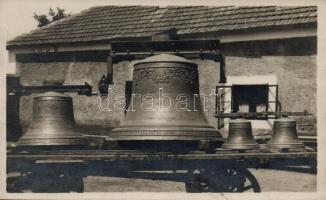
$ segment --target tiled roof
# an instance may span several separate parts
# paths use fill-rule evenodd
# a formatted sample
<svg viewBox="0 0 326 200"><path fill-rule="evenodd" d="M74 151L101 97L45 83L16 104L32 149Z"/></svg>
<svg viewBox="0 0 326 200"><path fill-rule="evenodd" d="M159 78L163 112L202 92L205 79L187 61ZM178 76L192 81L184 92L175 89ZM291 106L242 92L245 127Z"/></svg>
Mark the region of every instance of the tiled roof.
<svg viewBox="0 0 326 200"><path fill-rule="evenodd" d="M273 6L265 7L232 7L234 6L220 7L192 6L184 7L177 6L167 7L120 6L102 6L100 7L94 7L72 16L70 18L62 20L31 32L17 37L7 43L8 46L17 45L25 45L49 43L81 42L86 41L111 40L121 38L136 37L143 37L150 36L155 33L174 27L178 30L178 34L183 34L215 32L241 30L292 25L309 24L317 22L317 7L313 6L309 7L277 7Z"/></svg>

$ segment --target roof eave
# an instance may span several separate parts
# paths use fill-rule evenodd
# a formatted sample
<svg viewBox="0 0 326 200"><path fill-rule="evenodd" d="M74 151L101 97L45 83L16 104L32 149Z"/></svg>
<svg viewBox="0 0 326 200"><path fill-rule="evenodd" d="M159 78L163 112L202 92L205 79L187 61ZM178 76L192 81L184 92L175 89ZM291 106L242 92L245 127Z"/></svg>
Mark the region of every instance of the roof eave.
<svg viewBox="0 0 326 200"><path fill-rule="evenodd" d="M243 29L229 31L227 30L198 33L181 34L179 35L180 39L198 39L203 38L216 39L220 39L223 44L223 42L242 41L254 40L269 39L277 39L293 37L309 37L317 35L317 22L312 23L302 24L287 25L281 26L252 28L243 30ZM103 50L110 50L110 41L132 41L151 40L151 36L145 36L141 37L124 37L108 39L96 40L89 41L67 42L58 42L36 43L24 43L14 42L8 41L6 47L7 51L13 51L21 49L31 49L35 52L52 49L59 51L66 49L69 47L74 47L73 50L84 50L88 48L91 48ZM250 34L254 34L258 34L265 35L262 37L251 37ZM227 40L222 39L227 37Z"/></svg>

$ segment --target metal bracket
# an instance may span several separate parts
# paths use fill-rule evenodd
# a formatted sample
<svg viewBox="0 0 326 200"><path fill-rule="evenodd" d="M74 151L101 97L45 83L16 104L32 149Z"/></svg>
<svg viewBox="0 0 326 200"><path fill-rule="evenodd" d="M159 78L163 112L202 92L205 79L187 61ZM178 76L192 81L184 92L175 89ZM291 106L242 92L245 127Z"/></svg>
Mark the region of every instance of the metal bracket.
<svg viewBox="0 0 326 200"><path fill-rule="evenodd" d="M14 95L25 96L32 94L30 93L40 93L49 91L64 92L76 92L80 95L92 96L92 88L86 81L84 85L55 85L35 86L25 86L18 84L20 85L12 86L11 85L10 90L7 91L9 96L10 95Z"/></svg>
<svg viewBox="0 0 326 200"><path fill-rule="evenodd" d="M175 55L190 59L196 59L196 58L212 60L212 61L220 63L220 72L219 83L226 83L225 68L225 60L224 56L220 54L220 40L165 40L163 41L127 41L111 42L111 53L107 59L107 75L102 77L99 84L99 90L101 95L107 95L106 88L109 88L108 84L113 84L113 64L115 64L124 61L130 61L138 59L143 59L154 55L166 53ZM103 85L107 84L107 86Z"/></svg>

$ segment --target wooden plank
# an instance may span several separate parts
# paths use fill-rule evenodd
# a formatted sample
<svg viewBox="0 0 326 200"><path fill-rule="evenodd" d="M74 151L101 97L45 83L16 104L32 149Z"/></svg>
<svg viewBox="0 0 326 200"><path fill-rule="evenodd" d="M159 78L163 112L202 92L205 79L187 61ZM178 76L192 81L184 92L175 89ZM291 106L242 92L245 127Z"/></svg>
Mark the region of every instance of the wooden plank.
<svg viewBox="0 0 326 200"><path fill-rule="evenodd" d="M311 152L307 151L301 152L246 152L242 153L236 152L225 152L211 154L201 153L176 154L168 153L139 152L125 151L84 151L86 152L81 152L49 153L45 154L39 153L12 153L7 155L7 160L16 160L23 159L28 160L51 159L58 159L56 160L65 159L94 160L105 160L109 161L128 160L223 160L246 159L269 159L286 158L290 159L295 158L316 157L318 152Z"/></svg>
<svg viewBox="0 0 326 200"><path fill-rule="evenodd" d="M61 160L63 159L59 160L51 159L48 159L44 160L38 160L34 163L38 164L42 164L57 163L84 163L84 161L83 160L69 159Z"/></svg>
<svg viewBox="0 0 326 200"><path fill-rule="evenodd" d="M117 53L134 52L160 52L173 51L171 52L178 51L198 51L213 50L217 50L220 48L220 44L219 40L170 40L168 41L127 41L111 42L111 46L113 54Z"/></svg>
<svg viewBox="0 0 326 200"><path fill-rule="evenodd" d="M112 54L113 63L117 63L123 61L130 61L140 59L144 59L150 56L152 56L162 54L172 54L174 55L183 57L187 59L199 59L197 58L204 59L208 59L217 62L223 61L223 57L217 52L211 52L187 51L177 51L179 52L173 51L161 51L157 52L152 52L154 53L148 52L135 52L137 53L130 52L126 52L116 53Z"/></svg>

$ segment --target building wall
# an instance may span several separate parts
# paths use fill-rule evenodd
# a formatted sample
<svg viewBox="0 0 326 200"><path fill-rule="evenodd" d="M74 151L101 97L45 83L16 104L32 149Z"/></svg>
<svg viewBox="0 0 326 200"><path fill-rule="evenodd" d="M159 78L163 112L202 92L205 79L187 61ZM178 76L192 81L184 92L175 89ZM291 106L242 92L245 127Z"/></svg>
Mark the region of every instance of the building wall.
<svg viewBox="0 0 326 200"><path fill-rule="evenodd" d="M269 56L252 57L248 56L226 56L226 70L227 76L273 75L277 76L279 87L279 97L284 111L302 111L304 109L316 114L316 55L290 56L282 56L274 55ZM84 84L85 81L92 85L95 91L101 75L106 73L106 62L79 62L71 61L69 62L35 63L19 63L21 82L24 85L42 85L44 80L64 80L64 84ZM78 124L85 125L95 125L108 128L118 126L124 115L124 112L120 111L107 112L99 109L96 96L90 97L82 96L72 93L68 95L73 97L75 117ZM219 66L215 62L204 60L192 60L199 65L200 93L205 94L210 94L215 88L218 82L219 74ZM132 62L123 62L114 66L114 85L110 86L110 94L119 94L124 95L125 89L125 81L131 80L132 74ZM35 95L22 97L21 102L21 120L23 127L27 127L32 118L32 99ZM212 108L214 103L212 98L208 98L207 107L209 111L205 112L211 125L216 126L216 119L212 117L214 113ZM315 117L310 117L307 121L314 121ZM91 129L101 132L100 129Z"/></svg>
<svg viewBox="0 0 326 200"><path fill-rule="evenodd" d="M228 66L227 70L227 74L234 76L266 75L276 74L279 86L279 98L282 104L283 111L302 111L306 109L311 112L316 113L316 56L264 56L260 58L244 58L228 57L226 60Z"/></svg>

